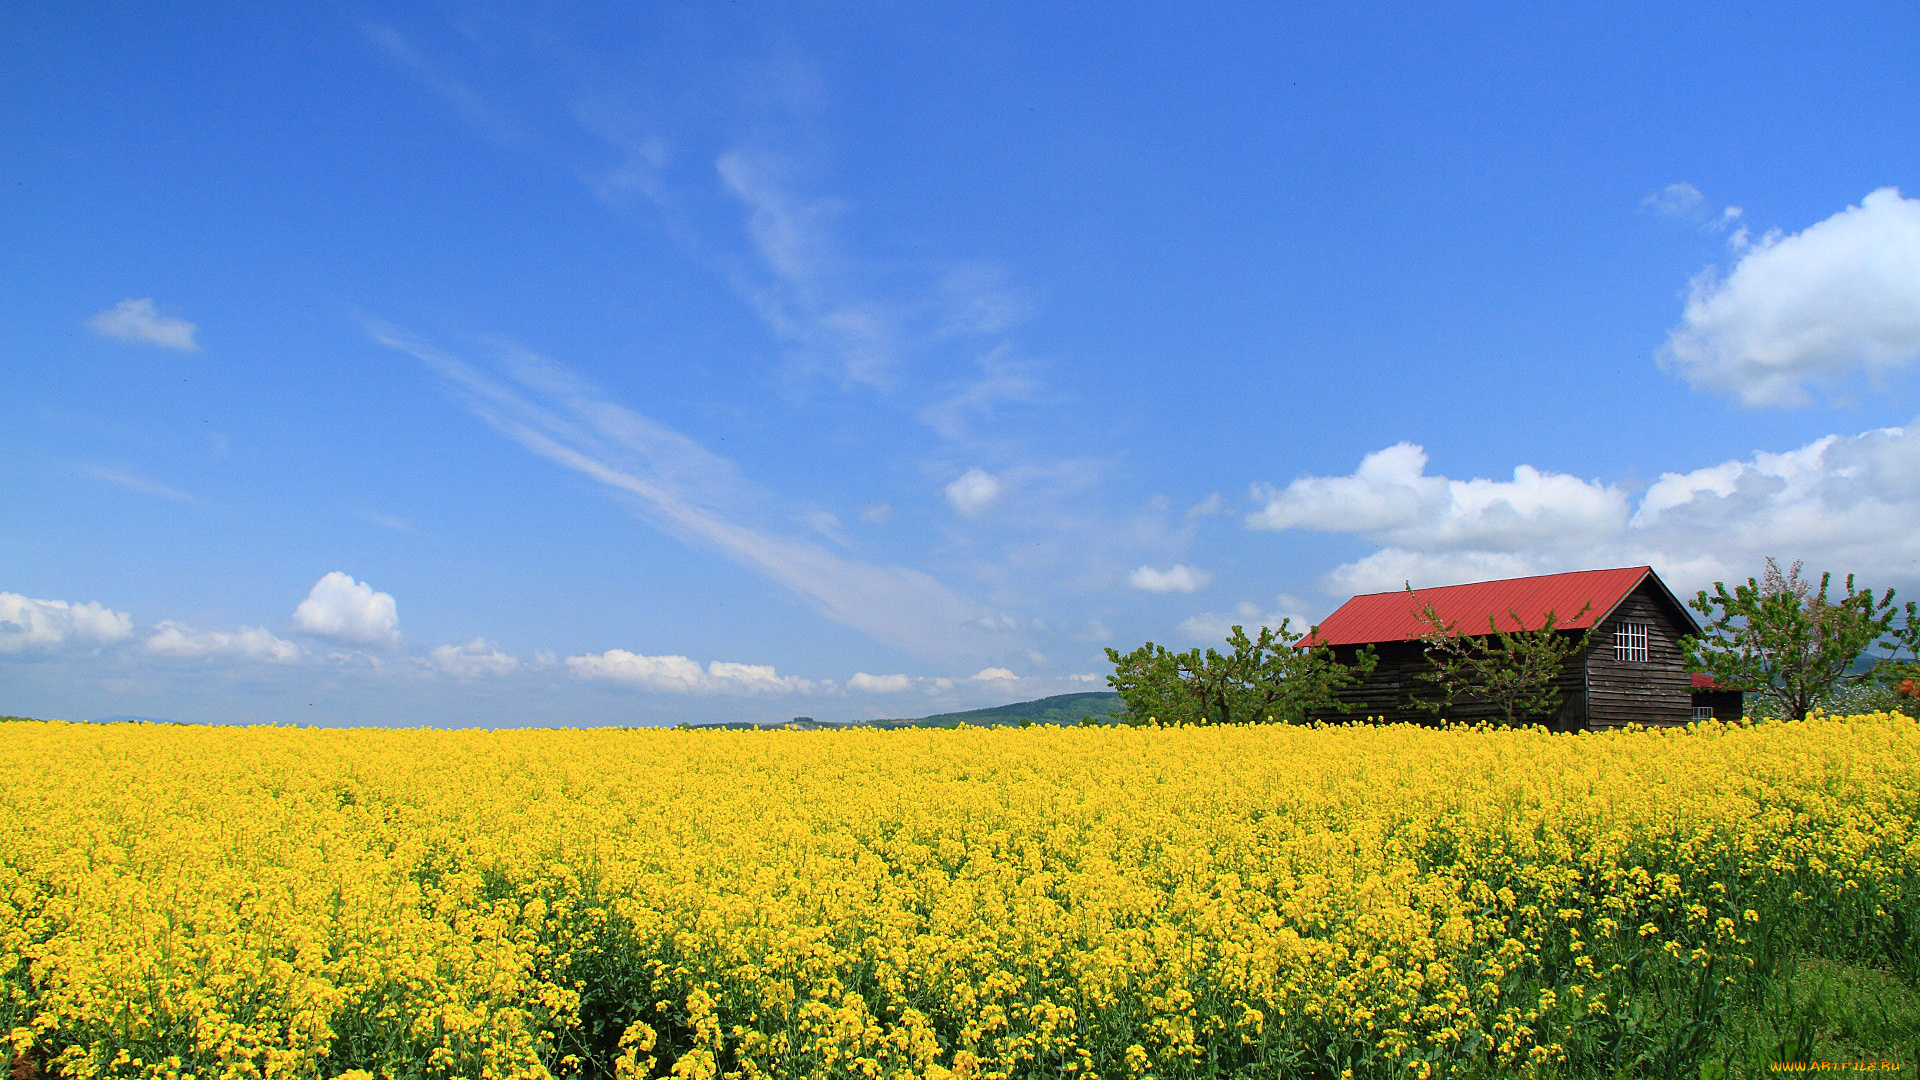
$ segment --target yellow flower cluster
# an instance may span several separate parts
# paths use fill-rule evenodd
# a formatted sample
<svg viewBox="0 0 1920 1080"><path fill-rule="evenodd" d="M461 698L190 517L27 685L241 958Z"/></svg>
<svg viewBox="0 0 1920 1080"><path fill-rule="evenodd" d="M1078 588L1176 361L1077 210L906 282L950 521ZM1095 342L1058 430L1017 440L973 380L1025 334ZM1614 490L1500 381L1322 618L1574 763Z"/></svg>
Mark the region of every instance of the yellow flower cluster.
<svg viewBox="0 0 1920 1080"><path fill-rule="evenodd" d="M1583 735L1396 727L1044 728L820 732L450 731L0 723L10 782L0 790L0 1031L9 1034L15 1074L176 1080L597 1078L1415 1076L1605 1071L1658 1060L1674 1024L1710 1022L1727 990L1783 948L1902 948L1920 916L1920 726L1896 713L1785 723Z"/></svg>

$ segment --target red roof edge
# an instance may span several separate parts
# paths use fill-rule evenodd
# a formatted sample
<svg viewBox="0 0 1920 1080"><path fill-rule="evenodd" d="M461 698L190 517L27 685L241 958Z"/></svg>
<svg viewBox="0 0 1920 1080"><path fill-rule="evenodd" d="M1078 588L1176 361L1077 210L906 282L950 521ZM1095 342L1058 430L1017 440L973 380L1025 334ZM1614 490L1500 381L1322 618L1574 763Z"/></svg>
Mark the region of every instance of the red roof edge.
<svg viewBox="0 0 1920 1080"><path fill-rule="evenodd" d="M1692 619L1650 566L1643 565L1438 586L1416 590L1412 599L1399 590L1354 596L1319 623L1301 645L1342 645L1417 640L1427 629L1410 608L1410 602L1432 602L1439 614L1471 635L1491 618L1498 619L1510 612L1523 619L1533 619L1551 609L1564 617L1559 628L1571 631L1590 628L1605 620L1621 602L1649 578L1658 584L1657 593L1690 623ZM1586 602L1592 603L1582 614L1573 615Z"/></svg>

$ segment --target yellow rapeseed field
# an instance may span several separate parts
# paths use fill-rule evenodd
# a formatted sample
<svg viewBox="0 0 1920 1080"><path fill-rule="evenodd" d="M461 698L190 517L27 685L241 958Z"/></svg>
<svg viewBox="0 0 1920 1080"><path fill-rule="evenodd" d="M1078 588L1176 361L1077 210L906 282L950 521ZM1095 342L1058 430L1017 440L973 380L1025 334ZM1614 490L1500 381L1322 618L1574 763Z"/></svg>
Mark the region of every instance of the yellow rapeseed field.
<svg viewBox="0 0 1920 1080"><path fill-rule="evenodd" d="M1846 950L1873 958L1912 948L1920 917L1920 728L1907 716L1880 714L1799 722L1580 735L1397 727L1062 728L807 732L341 730L0 723L0 1031L10 1035L14 1075L91 1079L683 1077L1088 1077L1588 1075L1685 1063L1750 972L1784 950Z"/></svg>

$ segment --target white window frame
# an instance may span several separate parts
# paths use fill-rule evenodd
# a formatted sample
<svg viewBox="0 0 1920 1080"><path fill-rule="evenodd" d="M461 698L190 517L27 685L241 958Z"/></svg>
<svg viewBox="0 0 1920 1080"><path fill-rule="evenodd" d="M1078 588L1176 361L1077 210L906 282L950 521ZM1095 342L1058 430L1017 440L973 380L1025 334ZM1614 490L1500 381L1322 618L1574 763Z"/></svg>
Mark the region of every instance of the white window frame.
<svg viewBox="0 0 1920 1080"><path fill-rule="evenodd" d="M1692 717L1693 721L1698 722L1710 721L1715 719L1714 709L1710 706L1696 705L1692 707Z"/></svg>
<svg viewBox="0 0 1920 1080"><path fill-rule="evenodd" d="M1617 625L1614 636L1614 652L1616 661L1645 663L1649 661L1649 652L1648 647L1650 624L1642 622L1623 622Z"/></svg>

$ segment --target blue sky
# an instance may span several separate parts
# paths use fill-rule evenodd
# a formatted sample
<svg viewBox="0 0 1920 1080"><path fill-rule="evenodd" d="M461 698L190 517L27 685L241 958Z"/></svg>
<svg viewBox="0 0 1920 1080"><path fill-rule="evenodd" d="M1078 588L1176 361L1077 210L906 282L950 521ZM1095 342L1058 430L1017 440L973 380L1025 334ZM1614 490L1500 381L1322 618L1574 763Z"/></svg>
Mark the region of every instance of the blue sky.
<svg viewBox="0 0 1920 1080"><path fill-rule="evenodd" d="M1679 591L1757 574L1768 555L1920 595L1920 10L1909 4L1542 10L1538 5L1056 8L854 4L444 5L404 7L12 7L0 16L0 537L0 712L84 720L122 713L209 722L504 725L906 716L1104 687L1103 647L1217 642L1232 622L1318 619L1353 592L1649 561Z"/></svg>

